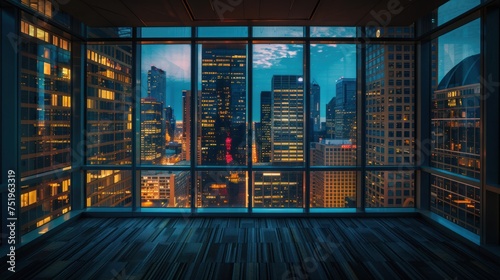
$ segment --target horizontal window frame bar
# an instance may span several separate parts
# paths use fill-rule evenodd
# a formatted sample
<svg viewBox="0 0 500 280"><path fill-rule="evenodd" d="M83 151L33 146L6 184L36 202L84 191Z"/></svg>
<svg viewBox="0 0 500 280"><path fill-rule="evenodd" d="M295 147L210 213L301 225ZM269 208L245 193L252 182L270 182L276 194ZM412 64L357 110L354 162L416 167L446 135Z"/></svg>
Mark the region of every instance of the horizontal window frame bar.
<svg viewBox="0 0 500 280"><path fill-rule="evenodd" d="M420 167L415 165L393 166L371 166L367 165L363 166L309 166L310 171L318 172L319 171L362 171L363 169L367 171L399 171L403 172L420 170ZM252 165L252 167L244 166L194 166L195 171L263 171L306 171L306 166L281 166L277 165L273 166L260 166ZM137 165L136 169L140 171L187 171L191 170L191 165L175 166L170 166L160 165L156 166L152 165ZM84 171L105 170L132 170L132 165L86 165L81 167Z"/></svg>
<svg viewBox="0 0 500 280"><path fill-rule="evenodd" d="M472 178L462 175L447 171L438 168L426 166L421 166L422 171L435 176L442 177L446 179L470 185L476 187L480 188L481 186L480 180Z"/></svg>

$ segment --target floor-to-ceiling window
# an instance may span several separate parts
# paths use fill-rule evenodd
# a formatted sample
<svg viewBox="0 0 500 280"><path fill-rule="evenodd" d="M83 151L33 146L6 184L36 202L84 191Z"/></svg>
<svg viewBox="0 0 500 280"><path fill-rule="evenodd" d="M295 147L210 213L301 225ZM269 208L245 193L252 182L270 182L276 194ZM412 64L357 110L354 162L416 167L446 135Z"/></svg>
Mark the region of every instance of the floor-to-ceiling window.
<svg viewBox="0 0 500 280"><path fill-rule="evenodd" d="M433 212L475 233L479 233L480 227L480 189L478 184L468 184L461 178L465 177L479 183L480 175L481 122L480 109L481 87L480 36L480 20L477 19L438 37L432 43L432 76L433 74L431 113L431 166L453 174L457 178L446 178L437 174L431 176L431 208Z"/></svg>
<svg viewBox="0 0 500 280"><path fill-rule="evenodd" d="M71 82L71 42L62 32L49 26L43 27L32 22L27 17L23 17L20 22L20 34L18 47L19 55L20 127L20 183L20 207L21 233L24 234L71 210L70 202L71 180L70 174L71 164Z"/></svg>

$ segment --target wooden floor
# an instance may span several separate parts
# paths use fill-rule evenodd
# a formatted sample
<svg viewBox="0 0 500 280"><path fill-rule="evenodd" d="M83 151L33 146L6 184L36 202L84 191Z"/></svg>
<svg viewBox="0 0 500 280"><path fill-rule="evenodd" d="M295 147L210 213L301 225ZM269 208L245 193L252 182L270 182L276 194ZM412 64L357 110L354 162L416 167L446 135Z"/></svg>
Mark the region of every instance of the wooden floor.
<svg viewBox="0 0 500 280"><path fill-rule="evenodd" d="M15 273L6 272L7 264L2 260L0 279L500 279L500 265L461 243L445 236L419 218L238 218L84 218L70 225L23 255L19 255Z"/></svg>

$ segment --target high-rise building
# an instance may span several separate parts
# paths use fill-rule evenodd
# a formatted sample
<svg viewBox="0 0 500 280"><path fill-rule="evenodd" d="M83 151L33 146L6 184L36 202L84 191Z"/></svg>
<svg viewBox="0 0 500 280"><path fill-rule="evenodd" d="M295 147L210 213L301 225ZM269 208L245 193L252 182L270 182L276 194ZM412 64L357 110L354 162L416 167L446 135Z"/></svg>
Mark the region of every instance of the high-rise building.
<svg viewBox="0 0 500 280"><path fill-rule="evenodd" d="M246 70L247 50L245 44L204 44L202 48L201 83L202 88L198 106L199 118L198 132L199 148L199 163L205 165L246 165L246 142ZM204 174L198 177L198 205L209 207L241 207L245 206L246 182L244 173L234 171L227 174Z"/></svg>
<svg viewBox="0 0 500 280"><path fill-rule="evenodd" d="M165 109L165 113L166 131L166 141L171 142L175 141L175 130L176 122L173 108L169 106L168 105Z"/></svg>
<svg viewBox="0 0 500 280"><path fill-rule="evenodd" d="M349 139L355 143L356 141L356 79L352 78L340 78L336 83L335 124L334 123L335 135L335 139Z"/></svg>
<svg viewBox="0 0 500 280"><path fill-rule="evenodd" d="M151 66L151 68L148 72L148 89L147 96L154 98L158 101L164 104L166 103L166 72L163 70L155 66Z"/></svg>
<svg viewBox="0 0 500 280"><path fill-rule="evenodd" d="M254 183L253 194L253 207L258 208L295 208L303 206L303 179L302 172L281 172L274 171L270 172L254 172L253 179Z"/></svg>
<svg viewBox="0 0 500 280"><path fill-rule="evenodd" d="M326 129L326 138L329 139L334 139L335 137L335 112L336 102L336 98L335 96L327 103L326 108L326 119L325 123Z"/></svg>
<svg viewBox="0 0 500 280"><path fill-rule="evenodd" d="M480 101L479 97L480 87L480 60L479 55L473 55L463 60L450 70L441 81L433 94L433 103L431 125L432 123L432 153L431 164L435 167L455 173L473 178L480 179Z"/></svg>
<svg viewBox="0 0 500 280"><path fill-rule="evenodd" d="M161 134L162 136L160 145L165 149L167 137L167 117L166 94L166 72L163 70L152 65L150 70L148 70L147 83L148 87L147 92L147 97L151 98L155 100L160 104L161 108L161 118L163 121L161 125ZM141 153L147 153L149 152L141 149Z"/></svg>
<svg viewBox="0 0 500 280"><path fill-rule="evenodd" d="M260 120L261 118L260 127L260 133L258 138L260 143L259 150L258 149L259 155L258 159L260 163L269 163L271 154L271 140L272 118L272 96L270 91L261 91L261 113Z"/></svg>
<svg viewBox="0 0 500 280"><path fill-rule="evenodd" d="M182 147L183 153L182 160L189 161L191 160L190 156L191 152L191 91L187 90L182 90L182 102L183 106L182 119Z"/></svg>
<svg viewBox="0 0 500 280"><path fill-rule="evenodd" d="M189 181L189 171L174 171L176 172L168 171L169 172L161 171L143 171L141 174L141 207L189 207L190 200Z"/></svg>
<svg viewBox="0 0 500 280"><path fill-rule="evenodd" d="M75 155L71 150L71 119L72 115L71 88L71 44L69 40L42 27L37 26L25 20L21 20L21 33L18 39L19 45L15 46L19 52L19 64L20 124L19 128L20 136L20 178L26 179L34 175L40 176L44 173L58 171L57 176L34 183L29 184L23 183L19 179L20 201L19 231L24 234L58 217L71 210L70 198L71 184L71 177L69 173L63 175L62 171L70 168ZM14 131L3 130L2 132L16 138ZM5 118L14 118L15 115L3 114ZM18 66L8 65L9 70Z"/></svg>
<svg viewBox="0 0 500 280"><path fill-rule="evenodd" d="M317 171L311 173L311 207L348 207L356 197L356 172L350 171ZM311 163L316 166L351 166L356 164L356 146L349 140L336 140L327 139L317 143L313 143L311 150Z"/></svg>
<svg viewBox="0 0 500 280"><path fill-rule="evenodd" d="M415 97L414 78L414 45L368 44L366 52L366 160L368 165L381 165L390 166L406 164L410 165L414 163L414 139L415 135L414 118L414 101ZM371 171L366 173L366 207L412 207L414 203L414 172L402 171L398 172L390 171ZM411 37L413 33L413 27L401 29L389 28L379 29L378 32L384 36L392 36L395 31L399 37Z"/></svg>
<svg viewBox="0 0 500 280"><path fill-rule="evenodd" d="M311 90L310 103L310 113L312 132L319 132L321 129L320 108L320 86L317 82L313 81L311 85L310 92Z"/></svg>
<svg viewBox="0 0 500 280"><path fill-rule="evenodd" d="M431 166L471 178L480 179L480 153L481 141L480 124L481 120L480 111L480 93L481 89L480 78L480 54L465 58L450 70L443 78L434 92L432 98L432 111L431 126L432 130L431 155ZM431 176L431 207L432 211L476 233L480 232L481 201L480 197L481 193L480 187L463 183L438 176Z"/></svg>
<svg viewBox="0 0 500 280"><path fill-rule="evenodd" d="M201 164L208 165L246 165L246 45L239 44L224 45L220 44L208 45L204 44L202 48L202 85L200 109L201 113L201 153Z"/></svg>
<svg viewBox="0 0 500 280"><path fill-rule="evenodd" d="M162 158L165 154L165 135L162 130L164 121L162 117L163 109L163 104L154 98L150 97L141 99L141 163L146 164L155 164L160 163Z"/></svg>
<svg viewBox="0 0 500 280"><path fill-rule="evenodd" d="M304 162L304 81L302 76L294 75L274 75L272 78L272 110L271 115L272 119L271 146L271 162L274 164L295 164Z"/></svg>
<svg viewBox="0 0 500 280"><path fill-rule="evenodd" d="M294 75L274 75L272 79L271 106L271 133L270 142L271 146L270 161L273 165L282 165L280 166L303 164L304 158L304 85L302 76ZM253 176L254 185L253 196L254 198L253 203L254 207L291 208L302 207L303 203L303 176L301 172L255 172Z"/></svg>

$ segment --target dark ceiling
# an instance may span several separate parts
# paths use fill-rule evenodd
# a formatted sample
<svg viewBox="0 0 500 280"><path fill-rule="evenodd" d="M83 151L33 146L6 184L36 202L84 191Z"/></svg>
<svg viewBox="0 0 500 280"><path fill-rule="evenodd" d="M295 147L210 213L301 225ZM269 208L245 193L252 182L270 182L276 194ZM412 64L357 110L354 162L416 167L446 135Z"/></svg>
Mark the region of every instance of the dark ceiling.
<svg viewBox="0 0 500 280"><path fill-rule="evenodd" d="M172 26L242 25L306 25L363 26L367 25L388 26L403 26L412 24L416 19L432 11L448 0L312 0L79 0L60 5L61 9L92 27L115 27Z"/></svg>

